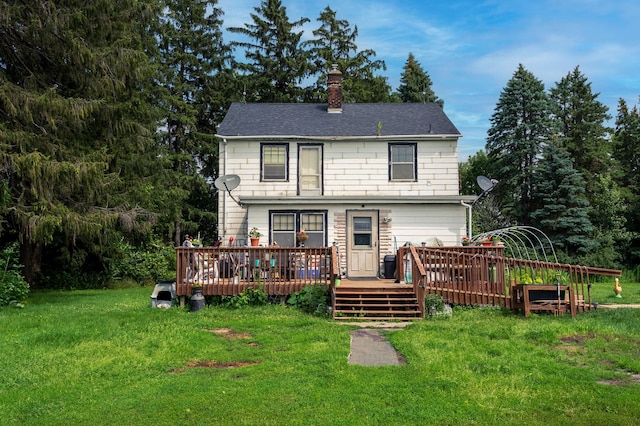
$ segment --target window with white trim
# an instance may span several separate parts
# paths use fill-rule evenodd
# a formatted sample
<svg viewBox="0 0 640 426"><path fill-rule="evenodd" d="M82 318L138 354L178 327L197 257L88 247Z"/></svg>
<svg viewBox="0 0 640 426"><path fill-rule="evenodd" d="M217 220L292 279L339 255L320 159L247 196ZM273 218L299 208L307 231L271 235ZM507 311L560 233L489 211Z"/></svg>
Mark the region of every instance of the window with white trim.
<svg viewBox="0 0 640 426"><path fill-rule="evenodd" d="M299 145L298 173L299 185L299 193L302 195L322 195L322 145Z"/></svg>
<svg viewBox="0 0 640 426"><path fill-rule="evenodd" d="M414 143L389 143L389 181L417 181L417 145Z"/></svg>
<svg viewBox="0 0 640 426"><path fill-rule="evenodd" d="M261 146L261 181L288 181L288 144L271 144L263 143Z"/></svg>
<svg viewBox="0 0 640 426"><path fill-rule="evenodd" d="M271 242L274 242L283 247L294 247L298 245L296 235L299 230L304 229L309 238L304 243L305 246L316 247L321 247L326 246L327 236L326 211L273 211L270 213L271 227Z"/></svg>

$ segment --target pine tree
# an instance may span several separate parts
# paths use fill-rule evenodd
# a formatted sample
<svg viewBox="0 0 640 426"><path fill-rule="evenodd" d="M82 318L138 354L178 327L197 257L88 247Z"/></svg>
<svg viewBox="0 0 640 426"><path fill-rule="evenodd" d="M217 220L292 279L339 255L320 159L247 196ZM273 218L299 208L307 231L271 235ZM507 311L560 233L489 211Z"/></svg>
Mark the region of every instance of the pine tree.
<svg viewBox="0 0 640 426"><path fill-rule="evenodd" d="M398 89L400 97L403 102L411 102L415 103L426 102L436 102L442 106L444 105L444 101L438 98L432 88L432 82L430 76L423 69L412 53L409 53L408 59L405 63L401 77L401 84Z"/></svg>
<svg viewBox="0 0 640 426"><path fill-rule="evenodd" d="M163 158L168 160L165 193L159 206L171 224L174 243L180 246L182 230L194 233L200 230L199 222L210 224L215 222L215 204L211 187L206 181L217 177L217 143L215 139L216 127L228 105L231 96L225 87L231 82L231 48L222 41L222 11L216 7L217 0L163 0L163 11L157 37L158 41L157 62L160 66L160 74L158 102L163 108L165 126L160 136L168 155ZM210 226L202 226L202 232L215 228ZM214 235L202 235L209 238Z"/></svg>
<svg viewBox="0 0 640 426"><path fill-rule="evenodd" d="M544 145L543 156L536 169L534 176L534 194L533 204L537 207L531 214L532 224L547 234L556 249L561 250L571 258L590 253L596 246L593 236L594 229L588 216L589 202L585 195L585 182L580 173L574 169L570 155L556 140Z"/></svg>
<svg viewBox="0 0 640 426"><path fill-rule="evenodd" d="M387 70L384 61L376 59L376 52L370 49L359 51L356 42L358 31L357 26L352 28L348 21L337 19L337 13L327 5L317 20L321 26L312 32L315 38L303 43L309 50L311 63L310 74L318 76L315 87L308 89L306 98L311 101L326 101L326 90L327 74L335 63L343 75L342 89L344 102L382 102L391 100L390 93L391 89L386 78L375 74L379 70Z"/></svg>
<svg viewBox="0 0 640 426"><path fill-rule="evenodd" d="M500 199L503 209L503 214L513 222L521 224L530 224L528 215L532 207L533 184L532 178L542 147L555 133L556 125L551 115L552 105L544 89L544 84L520 64L517 70L504 88L491 118L491 126L488 132L486 147L487 155L491 162L495 177L500 183L493 192Z"/></svg>
<svg viewBox="0 0 640 426"><path fill-rule="evenodd" d="M302 98L303 92L300 85L309 72L308 53L301 45L302 31L295 33L295 29L310 21L307 17L290 23L285 8L280 0L263 0L259 7L254 7L255 13L251 13L252 23L245 23L244 27L231 27L228 31L250 38L252 42L232 41L231 46L244 48L248 63L242 63L238 66L248 74L245 80L247 84L246 90L248 101L262 102L299 102Z"/></svg>
<svg viewBox="0 0 640 426"><path fill-rule="evenodd" d="M1 170L8 179L10 198L6 219L11 233L5 237L18 239L26 279L33 285L40 269L43 251L49 244L73 248L80 244L99 246L116 224L134 226L141 210L129 206L138 206L145 200L143 187L148 176L155 173L148 158L154 158L152 134L155 116L153 108L146 102L144 93L151 81L152 67L143 51L149 40L147 31L157 13L154 3L97 0L78 6L39 1L36 6L22 2L3 3L0 8L3 18L0 24L0 144Z"/></svg>
<svg viewBox="0 0 640 426"><path fill-rule="evenodd" d="M599 193L601 189L597 187L597 178L611 168L610 158L611 150L608 134L612 131L603 124L611 118L607 107L597 100L599 94L592 92L590 83L577 67L560 80L550 92L551 100L556 104L555 113L561 125L558 136L573 159L576 168L583 176L587 184L587 191L593 193Z"/></svg>
<svg viewBox="0 0 640 426"><path fill-rule="evenodd" d="M640 260L640 129L640 111L636 105L630 109L624 100L620 98L615 125L615 132L613 138L613 157L616 161L615 178L620 184L624 205L628 208L625 212L626 226L629 241L621 247L620 251L624 254L624 260L627 265L637 265Z"/></svg>
<svg viewBox="0 0 640 426"><path fill-rule="evenodd" d="M597 237L600 244L599 253L610 253L607 258L600 256L597 263L612 265L617 256L613 256L619 243L619 237L624 232L618 227L621 223L619 219L621 212L610 207L620 205L616 200L615 180L611 179L611 145L609 134L613 131L605 125L605 121L609 120L608 108L597 100L599 93L592 93L591 84L580 71L578 66L571 71L550 90L550 96L555 105L555 113L560 123L559 139L572 157L575 168L581 173L586 184L586 195L592 208L590 210L590 219L595 228L599 230Z"/></svg>

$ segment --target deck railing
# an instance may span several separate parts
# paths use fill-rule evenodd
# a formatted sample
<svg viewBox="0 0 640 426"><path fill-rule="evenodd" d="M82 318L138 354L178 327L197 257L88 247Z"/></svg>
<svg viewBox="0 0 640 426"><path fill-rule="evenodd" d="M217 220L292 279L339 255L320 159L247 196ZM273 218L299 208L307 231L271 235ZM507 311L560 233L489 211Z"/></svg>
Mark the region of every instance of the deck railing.
<svg viewBox="0 0 640 426"><path fill-rule="evenodd" d="M176 291L178 296L190 295L192 285L203 285L203 295L236 295L249 287L263 287L267 294L273 296L286 296L300 290L307 285L320 283L332 286L338 271L336 247L176 247Z"/></svg>
<svg viewBox="0 0 640 426"><path fill-rule="evenodd" d="M554 284L571 286L578 304L578 310L589 310L591 306L589 277L593 275L620 276L622 271L565 264L518 259L504 257L504 248L497 246L469 246L467 247L403 247L398 250L397 275L401 281L414 284L419 301L425 297L418 292L418 288L422 287L426 293L440 294L447 303L467 305L494 305L514 309L515 300L513 292L517 284ZM419 262L411 262L415 258Z"/></svg>

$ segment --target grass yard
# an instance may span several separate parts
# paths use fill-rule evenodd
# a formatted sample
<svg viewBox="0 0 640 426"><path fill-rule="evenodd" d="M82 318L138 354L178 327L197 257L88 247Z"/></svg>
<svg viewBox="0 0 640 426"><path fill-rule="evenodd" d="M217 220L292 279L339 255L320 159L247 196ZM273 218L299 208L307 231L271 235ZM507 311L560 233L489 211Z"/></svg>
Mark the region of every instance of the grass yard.
<svg viewBox="0 0 640 426"><path fill-rule="evenodd" d="M352 326L327 319L315 318L280 305L234 310L210 307L194 314L178 307L167 310L150 308L151 287L119 290L33 293L25 309L0 308L0 423L6 425L413 425L422 424L453 425L557 425L637 425L640 418L640 384L635 375L640 374L640 309L601 310L579 314L577 318L534 315L528 319L505 310L456 308L452 317L420 321L387 336L408 361L405 366L367 367L347 365Z"/></svg>
<svg viewBox="0 0 640 426"><path fill-rule="evenodd" d="M628 283L620 280L620 285L622 288L622 298L615 298L614 287L614 279L609 277L606 282L598 282L592 283L591 294L591 299L601 304L640 304L640 284L636 283Z"/></svg>

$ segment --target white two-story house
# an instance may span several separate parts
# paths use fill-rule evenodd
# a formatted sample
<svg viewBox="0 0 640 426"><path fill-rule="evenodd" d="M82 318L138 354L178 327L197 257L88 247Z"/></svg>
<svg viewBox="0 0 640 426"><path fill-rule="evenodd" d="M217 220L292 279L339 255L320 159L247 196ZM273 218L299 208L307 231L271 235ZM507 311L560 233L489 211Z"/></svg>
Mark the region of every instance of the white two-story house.
<svg viewBox="0 0 640 426"><path fill-rule="evenodd" d="M406 103L342 104L341 73L335 70L329 74L328 104L257 104L233 103L218 130L220 175L238 175L241 183L230 194L219 191L219 234L225 242L232 236L237 244L246 241L247 230L256 226L262 233L261 245L296 246L296 233L303 228L309 236L305 246L338 245L344 273L350 278L379 276L385 255L394 254L397 246L410 242L416 245L438 238L444 245L458 245L465 232L469 204L475 197L459 196L458 159L458 139L461 135L439 105L432 103Z"/></svg>

